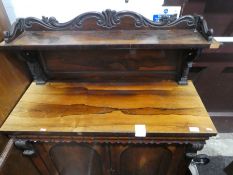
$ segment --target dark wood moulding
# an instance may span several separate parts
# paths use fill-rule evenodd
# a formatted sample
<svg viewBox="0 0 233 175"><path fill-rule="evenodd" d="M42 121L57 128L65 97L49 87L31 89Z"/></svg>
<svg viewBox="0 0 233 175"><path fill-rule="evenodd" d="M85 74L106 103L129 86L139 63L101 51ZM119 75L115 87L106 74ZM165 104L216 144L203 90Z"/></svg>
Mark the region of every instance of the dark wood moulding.
<svg viewBox="0 0 233 175"><path fill-rule="evenodd" d="M179 44L188 45L191 38L190 45L194 47L199 45L205 45L209 44L193 33L199 33L208 41L212 41L212 29L208 29L206 21L200 16L190 16L192 15L183 16L177 19L167 19L160 22L154 22L137 13L129 11L122 11L118 12L111 10L106 10L101 13L97 12L89 12L80 15L66 23L60 23L53 17L50 18L44 17L40 20L32 17L18 19L13 25L10 31L4 32L4 39L7 44L5 46L17 45L22 46L32 45L41 46L46 45L46 47L50 46L67 45L65 44L81 46L89 45L89 47L99 45L103 45L107 46L112 45L124 47L143 45L163 44L163 42L168 45L173 43L173 45ZM178 28L179 29L193 29L190 31L170 31ZM72 32L67 33L67 31L87 31L85 32L81 32L73 33L73 40L70 36ZM59 33L60 39L56 36L57 34L50 31L66 31ZM25 32L26 32L26 36L19 36ZM166 36L160 30L165 30ZM180 42L181 36L185 39ZM136 31L126 31L124 30L138 30ZM191 34L190 38L184 38ZM13 42L17 38L18 42ZM153 31L143 31L145 30L151 30ZM159 30L158 32L152 30ZM88 40L85 43L84 40ZM175 42L172 40L178 40Z"/></svg>
<svg viewBox="0 0 233 175"><path fill-rule="evenodd" d="M10 31L4 32L4 41L0 45L0 50L13 50L18 57L26 61L34 79L39 84L43 84L48 80L57 80L61 79L66 80L92 81L96 82L107 81L149 81L174 80L183 85L187 84L189 70L192 65L192 61L200 55L202 49L210 47L213 33L212 29L208 29L206 21L200 16L185 15L177 19L171 18L164 19L159 22L154 22L137 13L129 11L123 11L117 12L113 10L106 10L100 13L98 12L89 12L82 14L71 20L64 23L60 23L53 17L50 18L44 17L40 20L32 17L18 19L13 25ZM121 60L115 59L116 54ZM58 48L61 54L56 54ZM98 63L102 62L102 68Z"/></svg>

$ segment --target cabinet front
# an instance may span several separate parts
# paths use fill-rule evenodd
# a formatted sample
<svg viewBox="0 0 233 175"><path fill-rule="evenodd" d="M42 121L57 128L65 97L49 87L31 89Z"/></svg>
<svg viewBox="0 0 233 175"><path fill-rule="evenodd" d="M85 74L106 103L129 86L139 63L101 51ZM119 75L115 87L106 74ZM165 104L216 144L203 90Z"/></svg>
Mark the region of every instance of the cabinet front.
<svg viewBox="0 0 233 175"><path fill-rule="evenodd" d="M187 168L178 169L181 167L185 167L187 162L185 162L185 145L171 145L163 144L159 145L129 144L89 144L72 142L68 143L64 143L39 143L33 144L33 149L35 149L35 154L29 156L34 164L41 174L50 174L73 175L79 174L86 175L145 175L143 174L152 175L180 175L184 173Z"/></svg>

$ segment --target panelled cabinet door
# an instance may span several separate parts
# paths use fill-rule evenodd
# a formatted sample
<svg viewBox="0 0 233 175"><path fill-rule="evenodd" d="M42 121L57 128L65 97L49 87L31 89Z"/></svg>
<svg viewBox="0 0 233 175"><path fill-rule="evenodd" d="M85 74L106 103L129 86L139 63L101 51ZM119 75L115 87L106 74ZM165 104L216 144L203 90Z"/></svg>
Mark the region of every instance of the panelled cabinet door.
<svg viewBox="0 0 233 175"><path fill-rule="evenodd" d="M33 144L33 149L35 150L35 154L31 156L31 160L36 168L42 174L77 175L75 174L88 175L145 175L143 174L152 175L179 175L184 174L187 169L185 159L185 145L169 145L165 144L157 145L149 145L141 144L137 145L127 144L88 144L72 142L68 143L60 143L37 143Z"/></svg>
<svg viewBox="0 0 233 175"><path fill-rule="evenodd" d="M105 149L104 145L103 147L95 148L95 146L86 145L74 143L65 144L67 143L60 143L62 144L58 144L51 148L50 153L49 151L52 160L59 173L59 174L66 175L76 175L78 174L83 175L87 174L88 175L103 175L106 168L104 166L104 155L103 150Z"/></svg>
<svg viewBox="0 0 233 175"><path fill-rule="evenodd" d="M147 145L138 145L130 145L126 146L122 145L111 145L111 153L112 169L116 174L123 175L145 175L143 174L152 175L178 175L185 174L186 168L183 168L186 166L185 157L185 145L171 145L163 144ZM181 169L178 168L181 167Z"/></svg>
<svg viewBox="0 0 233 175"><path fill-rule="evenodd" d="M172 152L169 150L165 148L161 147L145 147L147 148L141 147L133 147L126 149L121 155L120 163L121 169L120 168L121 175L135 175L133 174L141 175L145 174L149 175L153 175L157 174L159 175L163 175L167 174L168 169L167 167L171 164L172 158Z"/></svg>

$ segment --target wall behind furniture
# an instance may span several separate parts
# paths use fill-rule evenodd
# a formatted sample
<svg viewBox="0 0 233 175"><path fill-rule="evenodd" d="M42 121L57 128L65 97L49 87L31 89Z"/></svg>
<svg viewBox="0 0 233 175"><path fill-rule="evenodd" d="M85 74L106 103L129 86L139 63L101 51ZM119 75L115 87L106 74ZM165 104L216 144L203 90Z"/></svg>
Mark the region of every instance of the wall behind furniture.
<svg viewBox="0 0 233 175"><path fill-rule="evenodd" d="M10 19L11 23L15 21L16 18L21 17L27 17L31 16L39 18L43 16L47 16L48 17L53 16L57 18L61 22L66 22L72 19L78 15L90 11L98 11L100 12L107 9L110 9L119 11L124 10L128 10L135 11L144 15L147 17L152 19L154 11L162 5L164 0L128 0L128 3L124 2L127 0L84 0L86 1L80 0L59 0L61 1L53 0L19 0L3 0L5 6Z"/></svg>
<svg viewBox="0 0 233 175"><path fill-rule="evenodd" d="M233 4L233 0L189 0L184 9L183 14L198 14L203 15L207 22L209 27L214 29L214 35L223 45L219 49L215 50L204 50L202 56L194 62L193 67L191 71L192 78L200 96L202 99L219 132L233 132L232 123L233 125L233 56L233 9L232 11Z"/></svg>

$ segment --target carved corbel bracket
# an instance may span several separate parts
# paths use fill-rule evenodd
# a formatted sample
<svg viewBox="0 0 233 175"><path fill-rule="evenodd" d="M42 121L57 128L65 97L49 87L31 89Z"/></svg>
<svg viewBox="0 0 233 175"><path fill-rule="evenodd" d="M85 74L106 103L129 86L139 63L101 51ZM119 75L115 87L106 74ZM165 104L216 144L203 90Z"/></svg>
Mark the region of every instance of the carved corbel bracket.
<svg viewBox="0 0 233 175"><path fill-rule="evenodd" d="M209 29L206 21L203 16L197 15L195 16L194 16L196 23L196 29L206 40L211 41L212 41L213 37L212 34L213 36L213 29Z"/></svg>
<svg viewBox="0 0 233 175"><path fill-rule="evenodd" d="M22 51L21 53L20 51L20 56L23 57L24 60L26 60L26 62L32 75L34 80L36 83L37 84L45 84L47 80L47 77L44 71L43 70L43 69L39 62L39 54L35 51Z"/></svg>
<svg viewBox="0 0 233 175"><path fill-rule="evenodd" d="M202 50L200 49L192 49L185 53L186 55L185 57L184 55L183 65L181 71L182 69L182 71L178 79L178 84L181 85L187 85L188 83L188 76L191 66L192 68L193 60L200 56Z"/></svg>
<svg viewBox="0 0 233 175"><path fill-rule="evenodd" d="M31 142L24 140L16 140L14 144L15 144L15 147L21 150L23 150L23 155L28 156L33 156L37 153L36 152Z"/></svg>

